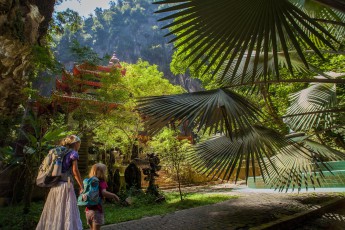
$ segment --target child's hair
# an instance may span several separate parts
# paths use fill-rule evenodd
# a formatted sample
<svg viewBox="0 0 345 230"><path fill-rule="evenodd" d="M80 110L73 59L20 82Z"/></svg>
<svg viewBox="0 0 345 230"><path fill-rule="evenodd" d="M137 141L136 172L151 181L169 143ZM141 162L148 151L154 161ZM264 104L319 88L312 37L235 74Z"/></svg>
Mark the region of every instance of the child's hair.
<svg viewBox="0 0 345 230"><path fill-rule="evenodd" d="M101 180L106 180L106 178L107 174L106 176L107 169L106 165L105 165L101 163L97 163L93 165L90 171L89 176L90 178L94 176Z"/></svg>
<svg viewBox="0 0 345 230"><path fill-rule="evenodd" d="M61 140L60 145L65 146L69 148L73 148L76 143L81 142L80 138L78 136L74 135L70 135L65 138Z"/></svg>

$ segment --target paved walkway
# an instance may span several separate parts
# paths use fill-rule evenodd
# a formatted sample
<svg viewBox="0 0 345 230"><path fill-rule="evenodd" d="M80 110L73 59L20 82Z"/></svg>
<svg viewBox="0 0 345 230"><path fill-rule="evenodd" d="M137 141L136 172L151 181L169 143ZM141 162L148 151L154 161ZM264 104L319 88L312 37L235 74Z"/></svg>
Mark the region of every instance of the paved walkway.
<svg viewBox="0 0 345 230"><path fill-rule="evenodd" d="M279 193L272 190L264 189L248 189L245 185L221 184L220 185L201 187L203 186L184 188L184 191L195 191L209 193L224 193L240 197L216 204L183 210L168 214L157 216L148 217L140 219L102 227L103 230L133 230L138 229L142 230L185 229L197 230L204 229L248 229L303 211L316 208L320 202L327 201L339 196L336 192L345 192L345 189L323 189L312 190L308 192L304 191L298 194L297 192Z"/></svg>

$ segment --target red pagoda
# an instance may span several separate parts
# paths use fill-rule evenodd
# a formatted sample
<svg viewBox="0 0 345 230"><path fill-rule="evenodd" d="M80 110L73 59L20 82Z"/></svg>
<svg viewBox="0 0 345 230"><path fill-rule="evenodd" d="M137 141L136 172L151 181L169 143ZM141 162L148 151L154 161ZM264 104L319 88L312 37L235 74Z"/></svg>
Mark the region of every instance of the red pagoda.
<svg viewBox="0 0 345 230"><path fill-rule="evenodd" d="M69 112L74 110L82 103L95 106L103 111L108 111L117 107L118 106L116 103L100 101L96 99L97 89L100 89L102 86L101 79L104 74L110 74L115 71L120 71L121 75L125 77L126 71L120 64L119 60L114 53L109 62L107 66L92 65L87 63L80 64L73 67L72 73L64 72L60 81L58 78L56 81L56 91L52 95L53 107L62 107L65 112Z"/></svg>

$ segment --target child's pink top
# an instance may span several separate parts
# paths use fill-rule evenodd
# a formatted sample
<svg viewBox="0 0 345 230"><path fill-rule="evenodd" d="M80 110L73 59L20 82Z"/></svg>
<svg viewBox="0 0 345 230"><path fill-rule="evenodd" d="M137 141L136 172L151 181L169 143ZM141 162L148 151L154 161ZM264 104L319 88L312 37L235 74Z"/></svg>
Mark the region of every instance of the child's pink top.
<svg viewBox="0 0 345 230"><path fill-rule="evenodd" d="M107 181L101 180L100 179L99 186L99 194L101 198L102 199L103 199L102 190L107 189L108 187L107 183L105 182ZM103 213L102 204L98 204L98 205L86 207L86 210L84 211L93 210L97 210L102 213Z"/></svg>

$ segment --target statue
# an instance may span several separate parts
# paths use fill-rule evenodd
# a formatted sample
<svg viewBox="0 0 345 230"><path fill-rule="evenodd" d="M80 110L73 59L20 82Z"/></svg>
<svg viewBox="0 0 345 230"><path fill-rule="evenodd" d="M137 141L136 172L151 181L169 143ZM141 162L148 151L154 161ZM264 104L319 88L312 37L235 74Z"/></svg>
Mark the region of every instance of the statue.
<svg viewBox="0 0 345 230"><path fill-rule="evenodd" d="M117 194L120 192L121 183L120 178L120 173L119 169L116 169L113 175L113 191L116 195Z"/></svg>
<svg viewBox="0 0 345 230"><path fill-rule="evenodd" d="M141 190L141 172L139 168L133 163L132 164L131 162L125 170L125 175L126 189L128 190L132 188L132 189L134 188L136 190Z"/></svg>
<svg viewBox="0 0 345 230"><path fill-rule="evenodd" d="M160 202L166 199L161 195L158 190L158 185L155 184L155 178L159 176L157 173L161 168L161 166L159 166L160 160L156 154L152 153L151 154L147 154L147 159L149 163L150 168L144 168L143 171L144 175L147 177L143 178L147 181L149 181L149 185L146 191L146 193L152 194L153 195L157 197L156 202Z"/></svg>

